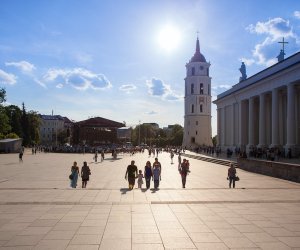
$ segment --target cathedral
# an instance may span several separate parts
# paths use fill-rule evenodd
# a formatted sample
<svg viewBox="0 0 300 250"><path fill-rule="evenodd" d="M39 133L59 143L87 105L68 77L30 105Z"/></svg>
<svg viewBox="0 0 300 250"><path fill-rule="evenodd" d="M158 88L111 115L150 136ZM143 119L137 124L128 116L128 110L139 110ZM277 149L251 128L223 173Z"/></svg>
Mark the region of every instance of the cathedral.
<svg viewBox="0 0 300 250"><path fill-rule="evenodd" d="M248 78L245 73L245 69L240 69L242 76L239 83L235 84L232 88L218 95L214 102L217 106L218 130L218 143L223 150L237 148L248 153L256 149L265 149L269 148L278 149L286 154L296 157L300 156L300 52L299 52L285 59L283 49L278 57L278 63L267 68Z"/></svg>
<svg viewBox="0 0 300 250"><path fill-rule="evenodd" d="M192 58L186 65L185 91L184 106L184 127L183 148L190 149L200 146L212 146L211 131L211 78L209 75L209 71L210 63L207 62L203 54L201 54L199 40L197 37L196 46L196 50Z"/></svg>

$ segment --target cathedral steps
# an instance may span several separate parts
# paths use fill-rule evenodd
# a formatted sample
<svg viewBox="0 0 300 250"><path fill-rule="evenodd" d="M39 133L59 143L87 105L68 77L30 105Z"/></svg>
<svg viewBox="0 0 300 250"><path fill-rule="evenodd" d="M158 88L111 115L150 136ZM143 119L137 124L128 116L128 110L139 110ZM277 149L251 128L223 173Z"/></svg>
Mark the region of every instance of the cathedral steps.
<svg viewBox="0 0 300 250"><path fill-rule="evenodd" d="M230 163L233 163L236 168L238 167L237 164L237 162L223 159L218 158L208 157L202 155L198 155L190 154L183 153L182 156L199 160L213 163L222 165L229 166Z"/></svg>

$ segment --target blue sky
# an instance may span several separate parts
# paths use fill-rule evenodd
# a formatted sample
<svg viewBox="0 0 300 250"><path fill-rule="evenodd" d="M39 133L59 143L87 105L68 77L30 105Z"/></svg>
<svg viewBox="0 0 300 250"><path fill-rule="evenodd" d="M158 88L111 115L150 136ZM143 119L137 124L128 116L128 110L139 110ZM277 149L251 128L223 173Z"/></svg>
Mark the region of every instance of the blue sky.
<svg viewBox="0 0 300 250"><path fill-rule="evenodd" d="M35 110L42 114L60 114L76 121L83 120L95 115L121 122L125 121L127 125L135 125L141 122L157 122L161 127L177 123L183 125L185 65L194 54L197 31L199 36L201 52L211 64L210 73L212 80L212 99L238 82L240 75L239 69L242 60L246 63L248 77L275 63L281 47L278 43L284 36L289 43L286 47L286 57L300 51L300 4L293 0L269 1L247 0L243 1L223 0L188 1L150 1L134 0L130 1L66 0L25 0L1 0L0 15L0 86L7 90L7 104L20 105L24 101L28 110ZM212 106L212 123L213 135L216 135L216 106ZM163 36L168 32L168 37Z"/></svg>

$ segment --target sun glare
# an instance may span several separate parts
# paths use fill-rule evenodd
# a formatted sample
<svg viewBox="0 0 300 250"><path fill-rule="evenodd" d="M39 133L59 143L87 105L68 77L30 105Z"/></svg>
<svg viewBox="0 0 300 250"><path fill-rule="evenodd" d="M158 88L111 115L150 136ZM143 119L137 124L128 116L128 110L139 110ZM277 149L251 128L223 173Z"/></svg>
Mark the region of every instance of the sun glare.
<svg viewBox="0 0 300 250"><path fill-rule="evenodd" d="M173 26L169 25L165 25L160 31L157 38L158 43L161 48L167 51L172 51L178 47L180 40L180 33L178 29Z"/></svg>

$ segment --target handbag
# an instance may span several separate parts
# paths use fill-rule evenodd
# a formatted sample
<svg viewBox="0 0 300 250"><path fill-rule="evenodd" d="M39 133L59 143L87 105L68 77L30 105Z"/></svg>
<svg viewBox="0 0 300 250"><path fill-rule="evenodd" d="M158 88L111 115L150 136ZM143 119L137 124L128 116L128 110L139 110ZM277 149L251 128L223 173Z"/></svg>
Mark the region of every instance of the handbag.
<svg viewBox="0 0 300 250"><path fill-rule="evenodd" d="M240 179L237 175L235 178L235 181L239 181Z"/></svg>
<svg viewBox="0 0 300 250"><path fill-rule="evenodd" d="M73 174L70 174L69 177L70 180L73 180Z"/></svg>

